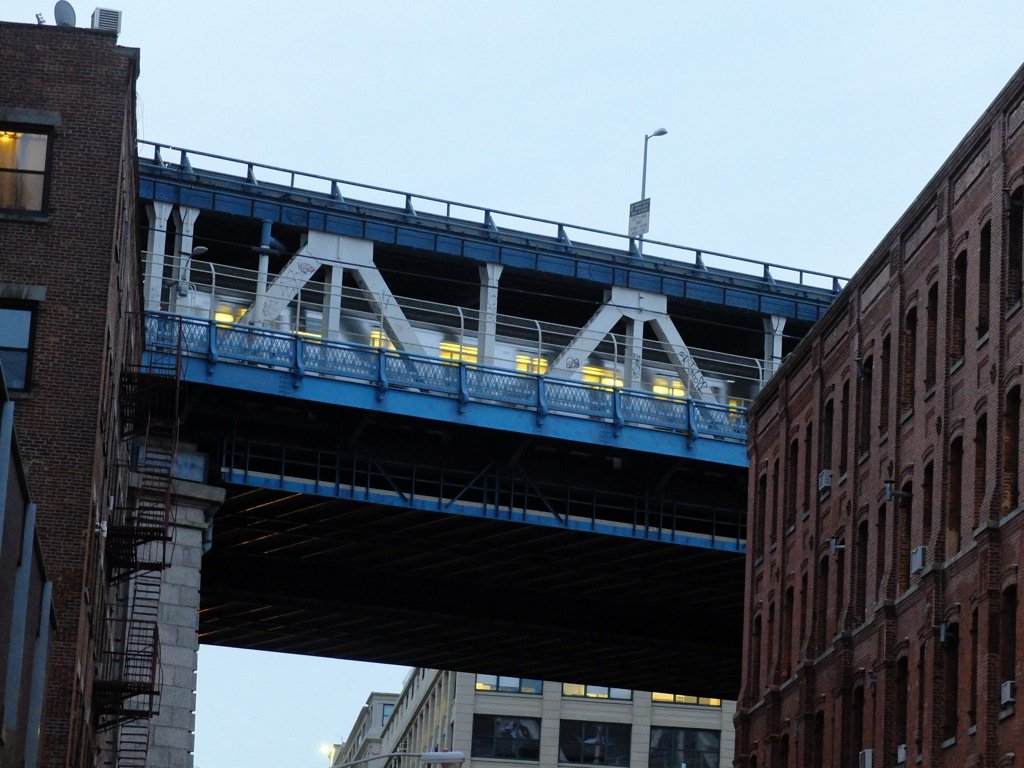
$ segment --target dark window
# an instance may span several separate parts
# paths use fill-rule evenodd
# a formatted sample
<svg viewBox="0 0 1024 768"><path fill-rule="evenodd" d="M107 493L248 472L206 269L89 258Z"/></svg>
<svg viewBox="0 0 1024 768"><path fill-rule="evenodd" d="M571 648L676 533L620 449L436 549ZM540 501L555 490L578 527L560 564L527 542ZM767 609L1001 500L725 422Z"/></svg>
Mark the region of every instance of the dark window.
<svg viewBox="0 0 1024 768"><path fill-rule="evenodd" d="M792 671L792 639L794 604L794 589L790 587L785 590L782 603L781 650L781 674L783 680L788 679Z"/></svg>
<svg viewBox="0 0 1024 768"><path fill-rule="evenodd" d="M810 511L811 503L811 493L814 481L812 459L813 424L807 424L805 432L804 448L803 509L805 513Z"/></svg>
<svg viewBox="0 0 1024 768"><path fill-rule="evenodd" d="M962 493L963 469L963 437L958 437L952 443L950 449L950 456L947 505L947 549L946 553L947 559L951 558L959 551L961 543Z"/></svg>
<svg viewBox="0 0 1024 768"><path fill-rule="evenodd" d="M842 391L840 425L839 466L838 470L840 476L846 475L848 466L848 448L850 429L850 383L847 379L843 384Z"/></svg>
<svg viewBox="0 0 1024 768"><path fill-rule="evenodd" d="M978 313L977 334L979 339L983 338L989 331L991 278L991 222L986 222L981 231L980 243L978 293Z"/></svg>
<svg viewBox="0 0 1024 768"><path fill-rule="evenodd" d="M594 722L571 720L562 720L560 724L559 753L559 762L586 764L629 766L631 736L631 726L627 724Z"/></svg>
<svg viewBox="0 0 1024 768"><path fill-rule="evenodd" d="M381 725L386 725L390 718L394 710L395 705L391 703L383 703L382 706L382 720Z"/></svg>
<svg viewBox="0 0 1024 768"><path fill-rule="evenodd" d="M943 739L947 740L955 738L957 733L959 706L959 641L958 624L946 624L945 636L943 644L943 680L944 684L943 719Z"/></svg>
<svg viewBox="0 0 1024 768"><path fill-rule="evenodd" d="M764 531L769 525L766 515L767 509L768 478L767 474L761 474L758 480L755 504L755 512L756 516L753 522L754 548L754 556L759 557L763 554L764 538Z"/></svg>
<svg viewBox="0 0 1024 768"><path fill-rule="evenodd" d="M650 768L677 768L682 765L692 768L715 768L719 765L720 743L720 735L719 731L681 728L659 727L653 726L651 730L649 761Z"/></svg>
<svg viewBox="0 0 1024 768"><path fill-rule="evenodd" d="M861 363L858 375L858 401L856 405L858 416L857 433L856 437L858 457L864 456L870 452L871 440L872 391L873 357L869 356Z"/></svg>
<svg viewBox="0 0 1024 768"><path fill-rule="evenodd" d="M880 366L879 419L879 436L887 435L889 426L890 396L891 338L888 333L883 339Z"/></svg>
<svg viewBox="0 0 1024 768"><path fill-rule="evenodd" d="M47 171L49 163L50 138L48 134L20 129L16 126L0 125L0 210L13 211L44 212L48 185Z"/></svg>
<svg viewBox="0 0 1024 768"><path fill-rule="evenodd" d="M31 369L31 354L33 338L33 309L22 306L0 306L0 360L7 387L12 390L24 390L29 388Z"/></svg>
<svg viewBox="0 0 1024 768"><path fill-rule="evenodd" d="M916 386L917 344L917 308L912 308L906 315L903 332L902 367L901 408L904 415L913 409Z"/></svg>
<svg viewBox="0 0 1024 768"><path fill-rule="evenodd" d="M799 472L799 438L794 438L791 442L786 467L786 494L784 514L784 523L787 532L795 525L798 489L797 488Z"/></svg>
<svg viewBox="0 0 1024 768"><path fill-rule="evenodd" d="M1003 463L1003 488L1002 509L1004 513L1016 509L1019 499L1019 440L1021 397L1019 386L1011 389L1007 394L1002 437L1004 450Z"/></svg>
<svg viewBox="0 0 1024 768"><path fill-rule="evenodd" d="M821 469L832 470L832 456L834 420L834 403L831 399L826 402L823 411L821 445Z"/></svg>
<svg viewBox="0 0 1024 768"><path fill-rule="evenodd" d="M953 362L963 359L965 348L967 280L967 251L962 251L956 258L954 264L953 295L953 322L950 357Z"/></svg>
<svg viewBox="0 0 1024 768"><path fill-rule="evenodd" d="M1010 586L1003 593L999 619L1000 625L999 646L1000 682L1016 680L1017 638L1017 591L1016 586Z"/></svg>
<svg viewBox="0 0 1024 768"><path fill-rule="evenodd" d="M894 730L895 740L898 745L907 743L908 719L908 709L910 689L908 657L902 656L897 661L895 672L895 689L896 696L894 712Z"/></svg>
<svg viewBox="0 0 1024 768"><path fill-rule="evenodd" d="M937 331L938 321L938 284L933 284L929 290L926 311L926 339L925 384L927 390L935 386L936 380Z"/></svg>
<svg viewBox="0 0 1024 768"><path fill-rule="evenodd" d="M977 419L974 445L975 455L974 493L972 528L977 526L981 517L984 495L987 489L987 461L988 457L987 448L987 415L983 414Z"/></svg>
<svg viewBox="0 0 1024 768"><path fill-rule="evenodd" d="M858 525L856 539L856 566L854 600L854 611L856 624L862 623L866 618L866 599L867 593L869 542L869 525L866 519Z"/></svg>
<svg viewBox="0 0 1024 768"><path fill-rule="evenodd" d="M1021 302L1022 292L1022 276L1024 276L1024 187L1018 187L1009 198L1007 269L1007 305L1011 308Z"/></svg>
<svg viewBox="0 0 1024 768"><path fill-rule="evenodd" d="M480 758L496 758L508 760L539 761L541 719L524 717L511 717L477 714L473 720L472 756Z"/></svg>
<svg viewBox="0 0 1024 768"><path fill-rule="evenodd" d="M476 691L489 691L530 694L541 694L543 689L541 680L483 674L477 674L475 687Z"/></svg>

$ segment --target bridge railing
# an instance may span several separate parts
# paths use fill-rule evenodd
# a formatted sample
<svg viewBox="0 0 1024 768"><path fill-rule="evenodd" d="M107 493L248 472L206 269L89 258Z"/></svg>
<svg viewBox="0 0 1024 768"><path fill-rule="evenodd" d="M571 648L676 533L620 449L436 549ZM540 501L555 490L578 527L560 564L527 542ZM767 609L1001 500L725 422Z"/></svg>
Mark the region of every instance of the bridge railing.
<svg viewBox="0 0 1024 768"><path fill-rule="evenodd" d="M459 361L441 360L375 347L305 337L301 335L236 324L225 324L154 311L146 315L146 349L159 353L180 342L184 355L206 360L211 365L226 362L253 365L289 372L299 381L307 375L362 383L376 388L382 398L389 389L399 388L457 400L463 405L474 402L531 410L542 420L549 414L601 420L619 428L630 426L671 431L692 438L703 437L742 443L746 441L746 424L743 409L722 404L552 378L539 374L505 370Z"/></svg>
<svg viewBox="0 0 1024 768"><path fill-rule="evenodd" d="M572 250L575 241L612 248L636 254L632 239L624 234L389 188L351 181L165 144L140 140L137 147L140 161L153 163L161 167L175 167L186 174L213 179L229 177L242 184L318 196L342 202L357 194L360 204L369 203L409 216L438 216L456 225L476 228L484 237L503 232L531 232L553 240ZM703 270L722 270L756 277L770 283L779 282L836 292L846 285L847 278L820 271L738 256L717 251L644 238L645 259L655 255L664 260L685 264Z"/></svg>

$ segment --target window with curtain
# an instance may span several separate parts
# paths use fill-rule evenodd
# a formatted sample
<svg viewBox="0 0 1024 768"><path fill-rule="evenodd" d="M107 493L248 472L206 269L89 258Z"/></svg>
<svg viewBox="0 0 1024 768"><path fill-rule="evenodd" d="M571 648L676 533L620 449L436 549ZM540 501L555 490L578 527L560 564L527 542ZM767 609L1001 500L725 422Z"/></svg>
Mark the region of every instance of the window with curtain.
<svg viewBox="0 0 1024 768"><path fill-rule="evenodd" d="M45 133L20 130L12 126L0 124L0 210L9 211L43 212L46 200L49 150L49 135Z"/></svg>

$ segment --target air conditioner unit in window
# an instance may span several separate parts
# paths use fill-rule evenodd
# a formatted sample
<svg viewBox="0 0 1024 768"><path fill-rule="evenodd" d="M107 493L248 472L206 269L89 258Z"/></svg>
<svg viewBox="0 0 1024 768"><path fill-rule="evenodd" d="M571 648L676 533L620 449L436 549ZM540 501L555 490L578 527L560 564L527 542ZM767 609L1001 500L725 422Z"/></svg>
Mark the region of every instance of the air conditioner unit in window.
<svg viewBox="0 0 1024 768"><path fill-rule="evenodd" d="M865 749L860 751L859 756L858 768L873 768L873 749Z"/></svg>
<svg viewBox="0 0 1024 768"><path fill-rule="evenodd" d="M824 469L819 472L818 479L818 490L821 491L832 488L832 473L830 469Z"/></svg>
<svg viewBox="0 0 1024 768"><path fill-rule="evenodd" d="M112 9L100 8L96 8L92 14L91 23L91 28L94 29L112 32L116 35L120 34L121 18L121 11Z"/></svg>
<svg viewBox="0 0 1024 768"><path fill-rule="evenodd" d="M920 573L924 568L925 559L927 548L924 546L913 547L910 554L910 567L911 573Z"/></svg>
<svg viewBox="0 0 1024 768"><path fill-rule="evenodd" d="M1015 690L1016 686L1014 680L1008 680L1001 683L1000 696L1000 702L1002 706L1006 706L1015 703Z"/></svg>
<svg viewBox="0 0 1024 768"><path fill-rule="evenodd" d="M896 760L897 764L902 764L906 762L907 754L907 746L906 743L897 745L897 755Z"/></svg>

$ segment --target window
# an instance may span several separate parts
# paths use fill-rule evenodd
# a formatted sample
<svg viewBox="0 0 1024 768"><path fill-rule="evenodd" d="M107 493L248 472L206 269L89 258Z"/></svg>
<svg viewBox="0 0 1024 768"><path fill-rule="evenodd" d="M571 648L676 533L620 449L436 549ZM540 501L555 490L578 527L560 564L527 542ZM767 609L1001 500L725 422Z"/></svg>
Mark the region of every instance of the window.
<svg viewBox="0 0 1024 768"><path fill-rule="evenodd" d="M977 334L979 340L988 335L990 320L990 311L989 307L991 278L991 222L986 222L982 228L980 239L979 270L979 277L977 289L978 303L978 311Z"/></svg>
<svg viewBox="0 0 1024 768"><path fill-rule="evenodd" d="M873 357L869 356L860 365L858 373L858 401L856 405L858 415L857 424L857 433L856 437L858 458L866 456L870 452L871 442L872 381L873 365Z"/></svg>
<svg viewBox="0 0 1024 768"><path fill-rule="evenodd" d="M1003 486L1002 511L1006 513L1016 508L1019 500L1019 438L1021 401L1020 386L1015 386L1006 395L1006 407L1003 419Z"/></svg>
<svg viewBox="0 0 1024 768"><path fill-rule="evenodd" d="M960 550L961 538L962 496L963 464L963 437L958 437L952 443L950 449L949 476L948 481L946 555L947 559L952 558Z"/></svg>
<svg viewBox="0 0 1024 768"><path fill-rule="evenodd" d="M477 714L473 718L472 756L478 758L494 758L537 762L539 758L539 748L541 725L541 719L525 717L509 717Z"/></svg>
<svg viewBox="0 0 1024 768"><path fill-rule="evenodd" d="M559 751L559 762L621 766L629 766L631 736L631 726L627 724L594 722L571 720L562 720L560 724Z"/></svg>
<svg viewBox="0 0 1024 768"><path fill-rule="evenodd" d="M711 730L663 727L651 726L649 761L650 768L677 768L682 765L692 768L715 768L719 765L720 743L720 732Z"/></svg>
<svg viewBox="0 0 1024 768"><path fill-rule="evenodd" d="M786 475L784 519L785 528L787 533L795 525L797 501L797 488L799 472L799 438L793 438L790 445L786 468Z"/></svg>
<svg viewBox="0 0 1024 768"><path fill-rule="evenodd" d="M1017 644L1017 589L1014 584L1003 591L999 619L999 648L1000 682L1016 680Z"/></svg>
<svg viewBox="0 0 1024 768"><path fill-rule="evenodd" d="M721 707L721 699L716 698L700 697L683 694L662 693L654 692L652 695L652 701L657 702L662 702L717 707Z"/></svg>
<svg viewBox="0 0 1024 768"><path fill-rule="evenodd" d="M936 282L929 288L926 310L926 354L924 382L927 390L932 389L936 383L937 328L938 324L938 286Z"/></svg>
<svg viewBox="0 0 1024 768"><path fill-rule="evenodd" d="M626 701L632 700L632 690L620 688L612 688L605 686L587 685L568 683L563 683L563 696L570 697L579 697L607 699Z"/></svg>
<svg viewBox="0 0 1024 768"><path fill-rule="evenodd" d="M906 745L908 728L908 709L910 689L909 672L909 664L907 656L902 656L897 660L895 672L895 681L896 695L894 711L894 730L895 740L898 745Z"/></svg>
<svg viewBox="0 0 1024 768"><path fill-rule="evenodd" d="M0 360L7 387L12 390L25 390L29 388L31 355L33 339L33 312L30 307L13 306L0 306Z"/></svg>
<svg viewBox="0 0 1024 768"><path fill-rule="evenodd" d="M903 345L902 352L903 362L902 367L901 408L904 415L913 410L916 385L915 376L917 361L917 308L912 308L906 315L903 333Z"/></svg>
<svg viewBox="0 0 1024 768"><path fill-rule="evenodd" d="M840 477L846 475L848 467L848 455L850 409L850 381L846 380L843 384L841 402L839 460L839 467L838 469Z"/></svg>
<svg viewBox="0 0 1024 768"><path fill-rule="evenodd" d="M0 123L0 210L44 213L48 189L48 177L47 172L49 160L50 138L47 133L35 132L31 129L23 130L16 126Z"/></svg>
<svg viewBox="0 0 1024 768"><path fill-rule="evenodd" d="M540 680L481 674L477 674L475 687L476 691L489 691L534 694L538 695L542 693L543 684Z"/></svg>
<svg viewBox="0 0 1024 768"><path fill-rule="evenodd" d="M764 531L768 524L766 517L767 507L768 477L765 472L758 479L756 496L755 501L755 512L756 516L753 525L754 544L753 548L755 558L762 556L764 543Z"/></svg>
<svg viewBox="0 0 1024 768"><path fill-rule="evenodd" d="M382 703L382 719L381 724L382 726L387 724L394 710L395 705L392 703Z"/></svg>
<svg viewBox="0 0 1024 768"><path fill-rule="evenodd" d="M833 423L834 421L834 403L831 399L826 402L823 410L821 444L821 469L826 469L831 470L832 466Z"/></svg>
<svg viewBox="0 0 1024 768"><path fill-rule="evenodd" d="M987 461L988 457L987 448L987 415L983 414L976 421L974 448L975 452L974 497L972 528L977 527L982 510L982 506L987 488Z"/></svg>
<svg viewBox="0 0 1024 768"><path fill-rule="evenodd" d="M867 579L869 546L869 525L867 519L863 519L858 525L856 537L856 566L854 596L854 617L857 624L862 623L866 618Z"/></svg>
<svg viewBox="0 0 1024 768"><path fill-rule="evenodd" d="M1006 283L1007 297L1007 307L1012 308L1021 302L1022 294L1022 277L1024 277L1024 187L1018 187L1007 200L1008 208L1008 238Z"/></svg>
<svg viewBox="0 0 1024 768"><path fill-rule="evenodd" d="M946 624L945 638L943 644L943 680L944 688L943 711L943 739L948 741L956 738L957 733L959 706L959 648L958 625L954 623Z"/></svg>
<svg viewBox="0 0 1024 768"><path fill-rule="evenodd" d="M880 437L887 435L889 426L890 396L891 339L891 335L886 334L882 342L880 381L878 427Z"/></svg>
<svg viewBox="0 0 1024 768"><path fill-rule="evenodd" d="M967 277L967 253L965 249L956 258L954 264L953 293L953 323L950 356L952 363L963 360L965 349L966 319Z"/></svg>

